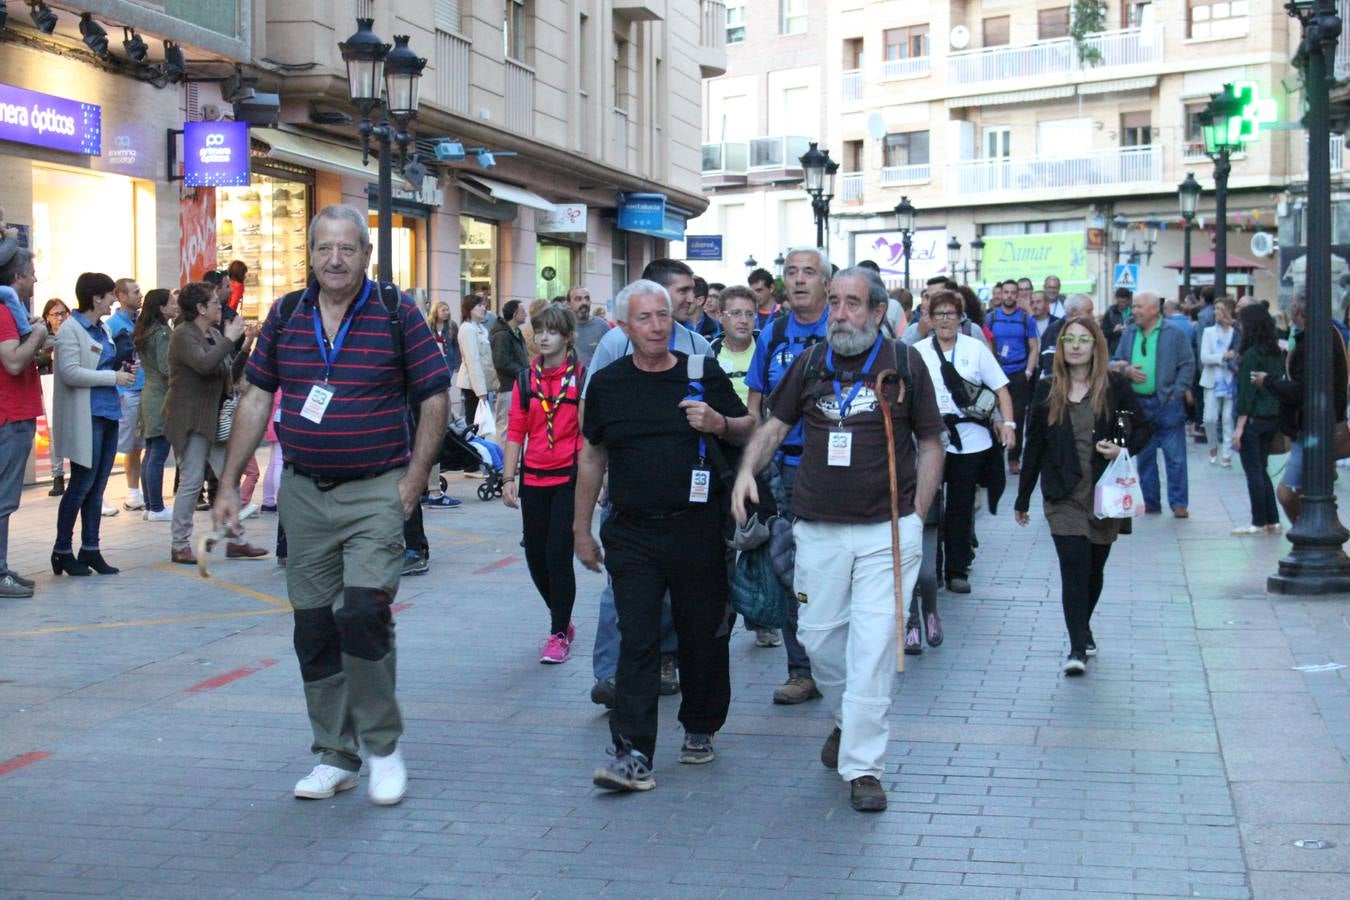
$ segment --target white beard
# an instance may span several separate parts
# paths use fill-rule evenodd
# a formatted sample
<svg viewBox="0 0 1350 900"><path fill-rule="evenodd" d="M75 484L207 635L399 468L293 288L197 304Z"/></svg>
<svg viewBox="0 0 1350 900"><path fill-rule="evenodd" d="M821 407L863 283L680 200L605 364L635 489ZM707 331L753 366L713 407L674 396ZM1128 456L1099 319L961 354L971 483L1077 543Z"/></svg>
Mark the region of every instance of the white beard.
<svg viewBox="0 0 1350 900"><path fill-rule="evenodd" d="M828 342L835 352L846 357L859 355L865 352L875 343L880 329L879 324L866 326L860 330L846 323L840 322L830 327Z"/></svg>

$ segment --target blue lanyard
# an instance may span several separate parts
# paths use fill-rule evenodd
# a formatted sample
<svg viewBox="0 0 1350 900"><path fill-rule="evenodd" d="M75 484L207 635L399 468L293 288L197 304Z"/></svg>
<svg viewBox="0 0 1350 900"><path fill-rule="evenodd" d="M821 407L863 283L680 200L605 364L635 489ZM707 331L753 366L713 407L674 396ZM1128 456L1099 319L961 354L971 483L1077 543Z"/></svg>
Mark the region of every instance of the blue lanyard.
<svg viewBox="0 0 1350 900"><path fill-rule="evenodd" d="M864 384L862 380L855 382L847 398L844 398L839 380L835 378L832 383L838 404L841 422L849 415L848 411ZM874 364L883 342L879 334L859 375L864 377ZM827 349L825 363L826 369L833 372L833 351L832 346Z"/></svg>
<svg viewBox="0 0 1350 900"><path fill-rule="evenodd" d="M366 280L364 293L353 309L350 315L346 317L332 343L330 348L325 342L320 308L317 297L313 313L314 331L318 348L326 369L324 383L329 383L332 368L341 350L350 327L367 301L371 292L372 282Z"/></svg>
<svg viewBox="0 0 1350 900"><path fill-rule="evenodd" d="M690 381L686 399L702 402L704 401L704 389L701 383L697 381ZM699 467L705 466L707 455L706 444L706 440L702 432L699 432Z"/></svg>

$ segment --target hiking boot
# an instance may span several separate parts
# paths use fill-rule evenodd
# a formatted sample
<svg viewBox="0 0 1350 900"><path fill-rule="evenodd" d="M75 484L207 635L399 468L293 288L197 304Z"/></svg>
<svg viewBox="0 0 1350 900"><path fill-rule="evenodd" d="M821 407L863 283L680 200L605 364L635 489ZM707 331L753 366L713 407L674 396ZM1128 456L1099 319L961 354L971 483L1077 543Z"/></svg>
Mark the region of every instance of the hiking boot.
<svg viewBox="0 0 1350 900"><path fill-rule="evenodd" d="M906 628L904 642L904 651L905 655L917 656L922 654L923 650L919 627L916 625Z"/></svg>
<svg viewBox="0 0 1350 900"><path fill-rule="evenodd" d="M387 806L398 804L404 797L407 787L407 774L400 748L396 747L391 753L385 756L370 754L368 760L370 775L368 791L369 797L376 805Z"/></svg>
<svg viewBox="0 0 1350 900"><path fill-rule="evenodd" d="M298 781L294 789L294 797L302 799L327 799L333 797L337 792L349 790L357 786L360 773L321 763L313 769L311 773Z"/></svg>
<svg viewBox="0 0 1350 900"><path fill-rule="evenodd" d="M678 675L677 658L674 653L661 654L660 681L659 693L663 696L678 694L681 689Z"/></svg>
<svg viewBox="0 0 1350 900"><path fill-rule="evenodd" d="M946 588L948 592L959 594L967 594L971 593L971 587L969 581L964 577L955 577L947 579Z"/></svg>
<svg viewBox="0 0 1350 900"><path fill-rule="evenodd" d="M794 705L822 697L812 677L804 675L790 675L787 681L773 692L773 703L781 705Z"/></svg>
<svg viewBox="0 0 1350 900"><path fill-rule="evenodd" d="M619 792L648 791L656 786L649 760L639 751L630 748L625 750L612 749L607 751L613 758L610 762L594 771L592 781L598 787Z"/></svg>
<svg viewBox="0 0 1350 900"><path fill-rule="evenodd" d="M558 633L550 636L540 643L540 650L539 663L544 664L560 664L567 661L570 657L569 643L564 633Z"/></svg>
<svg viewBox="0 0 1350 900"><path fill-rule="evenodd" d="M863 812L881 812L887 808L887 799L886 792L877 778L872 776L862 776L851 781L851 804L856 811Z"/></svg>
<svg viewBox="0 0 1350 900"><path fill-rule="evenodd" d="M713 746L713 736L709 734L686 733L682 746L679 758L679 762L683 764L705 764L713 761L715 757Z"/></svg>
<svg viewBox="0 0 1350 900"><path fill-rule="evenodd" d="M943 633L940 619L935 611L929 614L925 617L926 623L927 641L930 647L937 647L941 645L943 641Z"/></svg>
<svg viewBox="0 0 1350 900"><path fill-rule="evenodd" d="M827 738L821 750L820 760L826 768L834 770L838 768L838 757L842 733L840 727L835 727Z"/></svg>
<svg viewBox="0 0 1350 900"><path fill-rule="evenodd" d="M613 710L615 703L615 679L611 677L597 680L591 689L590 698L594 704L603 706L608 710Z"/></svg>
<svg viewBox="0 0 1350 900"><path fill-rule="evenodd" d="M782 646L782 639L779 630L775 628L760 627L755 629L755 643L756 647L765 648L772 648Z"/></svg>

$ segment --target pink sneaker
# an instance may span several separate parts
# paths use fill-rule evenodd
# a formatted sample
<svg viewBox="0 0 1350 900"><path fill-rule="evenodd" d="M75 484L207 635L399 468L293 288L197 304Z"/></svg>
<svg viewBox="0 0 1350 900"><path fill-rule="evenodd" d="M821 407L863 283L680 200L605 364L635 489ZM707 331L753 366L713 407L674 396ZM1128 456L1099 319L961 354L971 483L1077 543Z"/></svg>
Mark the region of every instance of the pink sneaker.
<svg viewBox="0 0 1350 900"><path fill-rule="evenodd" d="M561 633L550 636L546 641L541 643L539 662L543 664L559 664L567 661L570 657L570 647L566 635Z"/></svg>

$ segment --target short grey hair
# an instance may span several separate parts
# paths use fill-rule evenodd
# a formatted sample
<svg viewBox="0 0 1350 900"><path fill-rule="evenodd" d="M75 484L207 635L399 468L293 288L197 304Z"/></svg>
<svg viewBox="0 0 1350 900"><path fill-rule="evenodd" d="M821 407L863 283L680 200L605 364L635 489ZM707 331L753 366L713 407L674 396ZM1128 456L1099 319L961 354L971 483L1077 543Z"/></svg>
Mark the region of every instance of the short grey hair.
<svg viewBox="0 0 1350 900"><path fill-rule="evenodd" d="M311 222L308 231L308 245L310 250L314 250L316 228L321 221L326 220L344 221L354 224L357 228L361 248L364 249L370 246L369 224L367 215L352 206L344 204L331 204L320 209Z"/></svg>
<svg viewBox="0 0 1350 900"><path fill-rule="evenodd" d="M627 322L629 303L634 296L653 295L663 299L668 312L673 312L673 303L668 290L656 281L640 279L624 287L615 298L613 302L613 310L616 321Z"/></svg>
<svg viewBox="0 0 1350 900"><path fill-rule="evenodd" d="M814 254L817 258L821 277L828 282L831 277L831 266L827 251L823 248L812 246L799 246L788 249L784 255L784 260L790 259L795 254L807 253Z"/></svg>
<svg viewBox="0 0 1350 900"><path fill-rule="evenodd" d="M1163 302L1163 310L1168 315L1172 315L1181 311L1181 304L1174 298L1169 298Z"/></svg>
<svg viewBox="0 0 1350 900"><path fill-rule="evenodd" d="M1095 312L1095 303L1092 297L1085 293L1078 292L1070 295L1064 302L1066 317L1078 314L1090 314Z"/></svg>
<svg viewBox="0 0 1350 900"><path fill-rule="evenodd" d="M863 279L868 286L868 292L867 296L869 309L884 308L888 306L889 294L884 284L876 273L869 268L861 266L854 266L840 271L834 276L835 280L848 277Z"/></svg>
<svg viewBox="0 0 1350 900"><path fill-rule="evenodd" d="M1163 299L1159 294L1149 291L1141 291L1134 294L1133 299L1137 300L1141 298L1149 299L1156 304L1161 313L1163 306Z"/></svg>

